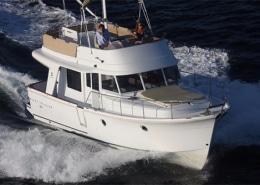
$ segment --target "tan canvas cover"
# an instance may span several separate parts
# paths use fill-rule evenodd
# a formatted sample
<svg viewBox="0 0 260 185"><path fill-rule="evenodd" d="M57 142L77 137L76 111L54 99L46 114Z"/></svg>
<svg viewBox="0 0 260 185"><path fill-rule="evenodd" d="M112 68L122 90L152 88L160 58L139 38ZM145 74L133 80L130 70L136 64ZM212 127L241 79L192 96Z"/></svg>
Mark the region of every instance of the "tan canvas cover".
<svg viewBox="0 0 260 185"><path fill-rule="evenodd" d="M62 54L74 57L76 57L77 53L77 48L78 44L70 42L67 42L61 39L57 38L54 37L47 34L44 34L43 37L43 46L49 49L57 52Z"/></svg>
<svg viewBox="0 0 260 185"><path fill-rule="evenodd" d="M149 89L141 93L141 96L146 99L163 103L163 104L172 102L181 103L190 102L194 100L199 100L204 98L205 97L201 94L196 93L185 90L179 87L180 86L167 86Z"/></svg>

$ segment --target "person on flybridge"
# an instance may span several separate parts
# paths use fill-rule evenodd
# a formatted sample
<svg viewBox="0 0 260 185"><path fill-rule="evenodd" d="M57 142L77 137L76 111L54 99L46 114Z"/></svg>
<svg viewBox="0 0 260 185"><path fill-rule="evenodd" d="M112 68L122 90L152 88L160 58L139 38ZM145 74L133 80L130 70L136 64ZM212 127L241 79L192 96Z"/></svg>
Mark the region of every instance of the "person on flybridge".
<svg viewBox="0 0 260 185"><path fill-rule="evenodd" d="M103 24L100 24L98 28L100 29L96 32L97 42L100 49L103 49L109 45L109 42L110 38L108 30L106 29L105 28Z"/></svg>
<svg viewBox="0 0 260 185"><path fill-rule="evenodd" d="M135 44L141 44L143 40L144 35L145 37L145 33L146 33L144 28L143 27L141 22L139 20L136 25L136 28L130 32L135 36L136 40Z"/></svg>

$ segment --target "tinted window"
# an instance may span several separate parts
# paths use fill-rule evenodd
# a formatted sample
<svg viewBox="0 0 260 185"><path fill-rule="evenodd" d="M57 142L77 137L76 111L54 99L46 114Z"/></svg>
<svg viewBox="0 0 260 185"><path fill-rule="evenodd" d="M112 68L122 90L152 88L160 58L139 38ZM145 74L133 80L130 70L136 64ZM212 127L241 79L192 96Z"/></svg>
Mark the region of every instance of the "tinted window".
<svg viewBox="0 0 260 185"><path fill-rule="evenodd" d="M99 81L98 74L96 73L92 73L92 89L99 91Z"/></svg>
<svg viewBox="0 0 260 185"><path fill-rule="evenodd" d="M121 93L137 91L138 90L143 90L143 89L142 85L141 80L138 74L133 74L135 75L118 76L117 77L118 84L120 89Z"/></svg>
<svg viewBox="0 0 260 185"><path fill-rule="evenodd" d="M163 74L161 69L157 70L151 71L149 71L141 74L146 88L148 89L150 88L164 86L165 84L164 77L163 79Z"/></svg>
<svg viewBox="0 0 260 185"><path fill-rule="evenodd" d="M79 72L68 69L67 70L67 85L68 87L81 92L81 73L79 73Z"/></svg>
<svg viewBox="0 0 260 185"><path fill-rule="evenodd" d="M174 84L178 84L178 80L180 79L180 76L177 66L171 66L173 67L164 68L164 72L168 85Z"/></svg>
<svg viewBox="0 0 260 185"><path fill-rule="evenodd" d="M87 87L91 87L91 80L90 73L87 73L86 76L86 83Z"/></svg>
<svg viewBox="0 0 260 185"><path fill-rule="evenodd" d="M117 86L115 80L115 78L113 76L109 75L102 75L102 89L110 90L111 91L118 92Z"/></svg>

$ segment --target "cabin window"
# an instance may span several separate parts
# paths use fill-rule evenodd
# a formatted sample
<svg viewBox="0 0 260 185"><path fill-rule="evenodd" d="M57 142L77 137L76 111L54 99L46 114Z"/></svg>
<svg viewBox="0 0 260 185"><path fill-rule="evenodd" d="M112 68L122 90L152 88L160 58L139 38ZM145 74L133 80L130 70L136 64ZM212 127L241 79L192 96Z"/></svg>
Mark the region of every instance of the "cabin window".
<svg viewBox="0 0 260 185"><path fill-rule="evenodd" d="M109 91L118 92L118 91L115 79L113 76L109 75L103 75L101 76L102 82L102 89L109 90Z"/></svg>
<svg viewBox="0 0 260 185"><path fill-rule="evenodd" d="M178 84L178 80L180 79L180 76L177 66L172 66L170 67L162 69L164 70L164 75L165 73L166 80L168 84L169 85L174 84Z"/></svg>
<svg viewBox="0 0 260 185"><path fill-rule="evenodd" d="M91 87L90 88L92 87L92 89L99 91L99 78L97 73L87 73L86 76L86 83L87 87Z"/></svg>
<svg viewBox="0 0 260 185"><path fill-rule="evenodd" d="M68 69L67 70L67 86L70 88L81 92L81 73L79 72Z"/></svg>
<svg viewBox="0 0 260 185"><path fill-rule="evenodd" d="M87 87L91 87L91 80L90 73L87 73L86 76L86 83Z"/></svg>
<svg viewBox="0 0 260 185"><path fill-rule="evenodd" d="M92 73L92 89L99 91L99 77L97 73Z"/></svg>
<svg viewBox="0 0 260 185"><path fill-rule="evenodd" d="M131 92L139 90L143 90L143 88L139 74L132 74L134 75L118 76L117 75L117 79L121 94L122 93Z"/></svg>
<svg viewBox="0 0 260 185"><path fill-rule="evenodd" d="M145 72L141 74L145 85L146 89L157 87L164 86L165 84L165 83L162 71L163 70L159 69L157 70Z"/></svg>

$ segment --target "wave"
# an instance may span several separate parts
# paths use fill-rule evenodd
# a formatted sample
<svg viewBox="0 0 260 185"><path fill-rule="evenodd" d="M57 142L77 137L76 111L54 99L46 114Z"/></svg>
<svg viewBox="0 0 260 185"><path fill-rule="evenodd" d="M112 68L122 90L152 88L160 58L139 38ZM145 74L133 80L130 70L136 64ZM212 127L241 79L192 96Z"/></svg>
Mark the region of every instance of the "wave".
<svg viewBox="0 0 260 185"><path fill-rule="evenodd" d="M129 150L118 150L98 144L98 143L78 136L61 131L55 131L47 129L41 129L35 128L27 131L15 130L5 126L0 126L0 173L3 176L42 180L46 182L64 183L65 182L78 182L89 181L100 175L105 175L109 169L113 169L127 163L152 156L149 152L145 152Z"/></svg>
<svg viewBox="0 0 260 185"><path fill-rule="evenodd" d="M1 100L1 104L4 104L17 114L22 117L26 117L25 112L25 104L29 101L28 96L27 89L26 89L28 85L37 81L37 80L32 78L31 76L27 74L23 74L9 68L4 67L0 65L0 93L2 97Z"/></svg>
<svg viewBox="0 0 260 185"><path fill-rule="evenodd" d="M48 30L56 28L62 25L72 25L76 23L76 19L73 13L53 7L47 6L40 0L21 1L11 0L5 0L0 2L0 15L1 19L0 26L0 32L4 33L8 37L15 41L28 47L32 49L39 47L42 34Z"/></svg>
<svg viewBox="0 0 260 185"><path fill-rule="evenodd" d="M190 47L185 46L179 47L174 47L172 42L169 42L169 45L174 55L178 60L178 67L183 71L188 71L192 73L203 75L208 77L221 79L228 80L227 75L229 68L228 60L229 60L228 54L226 51L219 49L206 49L194 46Z"/></svg>

